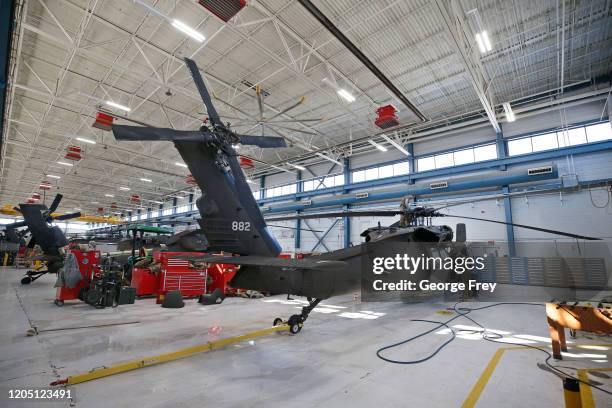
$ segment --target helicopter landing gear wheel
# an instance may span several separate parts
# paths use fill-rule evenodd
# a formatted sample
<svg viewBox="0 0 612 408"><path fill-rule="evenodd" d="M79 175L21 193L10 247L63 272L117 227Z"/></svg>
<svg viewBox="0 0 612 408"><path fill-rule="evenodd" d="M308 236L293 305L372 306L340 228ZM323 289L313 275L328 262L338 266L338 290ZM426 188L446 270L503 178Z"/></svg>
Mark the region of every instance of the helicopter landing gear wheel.
<svg viewBox="0 0 612 408"><path fill-rule="evenodd" d="M59 307L62 307L64 305L64 301L59 299L55 299L54 302L55 305Z"/></svg>
<svg viewBox="0 0 612 408"><path fill-rule="evenodd" d="M287 324L289 325L289 329L290 333L295 334L299 333L308 317L309 313L320 303L322 299L317 299L307 298L309 305L302 308L301 314L297 315L293 315L288 319Z"/></svg>
<svg viewBox="0 0 612 408"><path fill-rule="evenodd" d="M30 284L33 280L32 277L28 276L26 276L21 279L21 283L22 285L26 285Z"/></svg>
<svg viewBox="0 0 612 408"><path fill-rule="evenodd" d="M277 317L278 318L275 318L273 322L273 326L277 326L283 324L283 320L281 318Z"/></svg>

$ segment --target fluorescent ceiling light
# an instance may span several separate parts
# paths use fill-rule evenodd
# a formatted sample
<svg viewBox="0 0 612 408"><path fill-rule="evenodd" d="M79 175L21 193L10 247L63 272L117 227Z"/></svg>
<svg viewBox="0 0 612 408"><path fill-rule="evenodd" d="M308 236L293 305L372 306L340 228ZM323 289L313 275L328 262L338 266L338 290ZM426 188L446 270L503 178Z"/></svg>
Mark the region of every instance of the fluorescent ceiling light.
<svg viewBox="0 0 612 408"><path fill-rule="evenodd" d="M150 200L150 202L158 204L163 204L163 203L162 201Z"/></svg>
<svg viewBox="0 0 612 408"><path fill-rule="evenodd" d="M346 100L347 102L351 103L355 101L355 98L351 93L344 89L339 89L337 92L339 96Z"/></svg>
<svg viewBox="0 0 612 408"><path fill-rule="evenodd" d="M186 34L197 41L201 43L205 41L205 36L200 33L179 20L173 19L171 25Z"/></svg>
<svg viewBox="0 0 612 408"><path fill-rule="evenodd" d="M342 164L341 162L331 158L328 156L327 156L324 154L317 152L316 155L325 159L329 161L337 164L341 166L342 166Z"/></svg>
<svg viewBox="0 0 612 408"><path fill-rule="evenodd" d="M388 142L392 145L398 150L407 156L411 156L411 155L405 148L395 141L386 135L382 133L381 137L382 137Z"/></svg>
<svg viewBox="0 0 612 408"><path fill-rule="evenodd" d="M178 162L175 162L175 165L181 167L187 168L188 166L186 164Z"/></svg>
<svg viewBox="0 0 612 408"><path fill-rule="evenodd" d="M74 164L70 163L58 161L59 162L55 162L58 164L70 167L74 166L72 165Z"/></svg>
<svg viewBox="0 0 612 408"><path fill-rule="evenodd" d="M247 178L246 181L246 182L251 184L255 184L256 183L252 180Z"/></svg>
<svg viewBox="0 0 612 408"><path fill-rule="evenodd" d="M505 102L504 104L503 102L503 109L504 109L507 122L514 122L516 119L514 112L512 110L511 106L509 102Z"/></svg>
<svg viewBox="0 0 612 408"><path fill-rule="evenodd" d="M82 209L80 208L75 207L74 210L77 211L82 211Z"/></svg>
<svg viewBox="0 0 612 408"><path fill-rule="evenodd" d="M129 191L130 189L129 187L121 186L118 188L123 191Z"/></svg>
<svg viewBox="0 0 612 408"><path fill-rule="evenodd" d="M240 147L240 145L236 144L232 144L232 148L236 150L238 150Z"/></svg>
<svg viewBox="0 0 612 408"><path fill-rule="evenodd" d="M49 174L45 175L50 178L56 179L60 179L62 177L55 175Z"/></svg>
<svg viewBox="0 0 612 408"><path fill-rule="evenodd" d="M131 108L127 107L127 106L116 103L112 101L106 101L105 104L112 107L128 112L132 111L131 110Z"/></svg>
<svg viewBox="0 0 612 408"><path fill-rule="evenodd" d="M152 181L152 179L144 178L140 178L141 181L147 182L151 183Z"/></svg>
<svg viewBox="0 0 612 408"><path fill-rule="evenodd" d="M96 142L92 140L84 138L78 137L77 136L76 140L87 143L92 144L96 144Z"/></svg>
<svg viewBox="0 0 612 408"><path fill-rule="evenodd" d="M100 202L95 201L93 202L90 203L92 204L97 204Z"/></svg>
<svg viewBox="0 0 612 408"><path fill-rule="evenodd" d="M110 197L112 198L115 196L111 194L105 194L106 197Z"/></svg>
<svg viewBox="0 0 612 408"><path fill-rule="evenodd" d="M386 147L380 144L375 142L375 141L370 139L370 140L367 141L373 146L382 152L387 152L388 150Z"/></svg>
<svg viewBox="0 0 612 408"><path fill-rule="evenodd" d="M294 168L302 171L306 170L307 169L303 166L296 164L288 163L286 163L290 166Z"/></svg>
<svg viewBox="0 0 612 408"><path fill-rule="evenodd" d="M487 31L483 31L474 35L479 49L482 54L483 52L483 54L492 50L492 45L488 36Z"/></svg>

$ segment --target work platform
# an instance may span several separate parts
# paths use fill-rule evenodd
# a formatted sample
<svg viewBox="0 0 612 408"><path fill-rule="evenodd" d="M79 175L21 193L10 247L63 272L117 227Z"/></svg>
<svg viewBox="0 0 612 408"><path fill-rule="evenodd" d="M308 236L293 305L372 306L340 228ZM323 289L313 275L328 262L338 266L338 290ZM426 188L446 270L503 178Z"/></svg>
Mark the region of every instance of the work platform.
<svg viewBox="0 0 612 408"><path fill-rule="evenodd" d="M323 407L349 406L354 407L456 406L501 407L530 406L553 407L564 406L561 380L536 366L545 358L544 352L488 342L475 335L462 335L431 360L417 365L394 365L376 358L377 348L412 336L432 326L411 319L445 320L449 317L438 313L450 304L361 303L350 295L328 299L311 314L303 330L297 335L271 333L209 352L68 387L73 393L73 407L133 406L160 407L176 406ZM7 400L8 389L48 387L51 382L100 367L173 351L266 328L277 315L284 318L299 311L301 300L287 301L285 295L259 299L227 298L222 305L203 306L189 299L183 309L164 309L155 304L155 299L145 299L117 308L95 309L81 302L67 302L63 308L54 307L54 277L46 276L26 287L18 284L23 271L3 267L0 271L0 316L3 328L0 336L0 407L34 407L35 403ZM503 306L470 314L488 328L501 332L515 343L523 342L550 350L550 343L544 307ZM586 369L604 369L612 367L612 352L602 339L586 334L575 340L568 338L569 351L560 365L582 368L581 375L592 375ZM388 352L388 356L400 359L414 359L427 355L449 338L444 329L425 338ZM141 323L75 330L44 332L32 337L24 336L30 325L28 319L41 330L46 329L136 321ZM596 407L610 406L610 399L597 390L590 390ZM44 407L70 407L71 401L44 402ZM611 389L612 381L601 377L589 377ZM470 328L470 321L459 319L452 324Z"/></svg>

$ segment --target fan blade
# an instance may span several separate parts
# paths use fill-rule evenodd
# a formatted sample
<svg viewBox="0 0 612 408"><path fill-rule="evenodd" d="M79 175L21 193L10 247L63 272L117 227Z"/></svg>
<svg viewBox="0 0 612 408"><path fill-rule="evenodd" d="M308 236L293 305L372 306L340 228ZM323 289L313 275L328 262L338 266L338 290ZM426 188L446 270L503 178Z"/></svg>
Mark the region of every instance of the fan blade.
<svg viewBox="0 0 612 408"><path fill-rule="evenodd" d="M243 135L239 135L240 143L246 145L254 145L258 146L262 148L285 147L287 146L285 140L280 137L258 136Z"/></svg>
<svg viewBox="0 0 612 408"><path fill-rule="evenodd" d="M117 140L132 141L140 141L144 140L159 141L187 141L202 142L209 141L213 139L211 134L207 132L198 131L188 131L176 130L168 128L162 128L135 126L122 125L113 125L112 130L114 135Z"/></svg>
<svg viewBox="0 0 612 408"><path fill-rule="evenodd" d="M46 212L48 214L50 214L56 211L63 197L63 195L61 194L57 194L54 199L50 206Z"/></svg>
<svg viewBox="0 0 612 408"><path fill-rule="evenodd" d="M569 233L561 231L548 229L544 228L531 226L520 224L511 223L500 221L467 216L457 215L446 215L445 213L444 217L450 217L475 220L489 222L494 223L527 229L558 235L564 236L572 238L588 240L602 240L599 238L585 236L577 234Z"/></svg>
<svg viewBox="0 0 612 408"><path fill-rule="evenodd" d="M327 218L348 217L371 216L394 216L403 214L403 211L393 210L382 210L378 211L355 211L333 212L328 213L306 214L295 215L283 217L278 217L266 219L266 221L281 221L303 219L314 219Z"/></svg>
<svg viewBox="0 0 612 408"><path fill-rule="evenodd" d="M64 214L54 217L52 217L52 220L57 221L61 221L70 219L75 218L77 218L81 216L81 214L80 212L77 212L73 213Z"/></svg>
<svg viewBox="0 0 612 408"><path fill-rule="evenodd" d="M195 62L188 58L184 58L185 62L189 70L204 103L205 104L208 116L213 125L218 126L224 127L216 110L213 104L209 93L206 87L203 79Z"/></svg>

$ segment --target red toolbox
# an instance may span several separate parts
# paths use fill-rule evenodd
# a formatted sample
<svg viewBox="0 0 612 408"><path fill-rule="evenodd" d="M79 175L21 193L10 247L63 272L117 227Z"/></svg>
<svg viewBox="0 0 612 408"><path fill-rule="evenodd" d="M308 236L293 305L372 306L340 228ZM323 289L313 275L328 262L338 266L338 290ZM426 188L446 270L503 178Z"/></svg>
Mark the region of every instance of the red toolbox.
<svg viewBox="0 0 612 408"><path fill-rule="evenodd" d="M205 255L204 253L186 252L156 252L153 257L160 265L159 286L157 292L157 303L162 303L166 293L172 291L180 291L183 298L192 297L198 297L206 292L207 276L207 268L198 269L191 266L189 261L184 259L178 259L177 256L201 256Z"/></svg>
<svg viewBox="0 0 612 408"><path fill-rule="evenodd" d="M148 296L157 294L158 286L159 288L159 276L153 272L150 268L144 267L133 267L131 282L130 286L136 289L136 296Z"/></svg>
<svg viewBox="0 0 612 408"><path fill-rule="evenodd" d="M97 250L84 252L79 249L71 249L71 252L76 256L82 278L75 288L58 287L56 293L56 298L53 302L58 306L62 306L65 300L69 300L78 299L78 296L81 289L89 285L94 274L99 267L100 259L100 251Z"/></svg>

